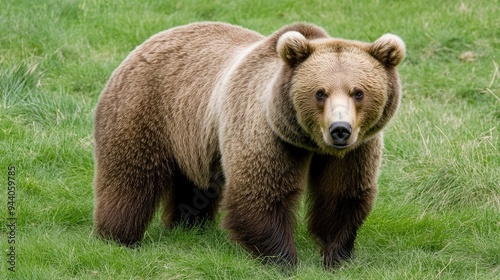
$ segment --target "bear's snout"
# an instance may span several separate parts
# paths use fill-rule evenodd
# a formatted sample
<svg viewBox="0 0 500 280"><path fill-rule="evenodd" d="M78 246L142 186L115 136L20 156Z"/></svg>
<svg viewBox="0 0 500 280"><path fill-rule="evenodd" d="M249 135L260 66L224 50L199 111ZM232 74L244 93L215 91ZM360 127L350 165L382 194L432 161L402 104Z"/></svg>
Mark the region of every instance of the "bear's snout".
<svg viewBox="0 0 500 280"><path fill-rule="evenodd" d="M329 128L330 135L332 136L334 146L338 148L343 148L348 146L347 141L350 137L352 132L352 128L350 124L347 122L342 121L338 121L332 123Z"/></svg>

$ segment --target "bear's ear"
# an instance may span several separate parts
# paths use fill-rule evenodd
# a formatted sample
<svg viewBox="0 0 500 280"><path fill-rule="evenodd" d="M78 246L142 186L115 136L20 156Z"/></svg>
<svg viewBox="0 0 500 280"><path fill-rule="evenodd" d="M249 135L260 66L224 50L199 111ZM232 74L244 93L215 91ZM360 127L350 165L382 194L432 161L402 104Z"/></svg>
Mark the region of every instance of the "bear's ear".
<svg viewBox="0 0 500 280"><path fill-rule="evenodd" d="M312 52L312 48L310 44L304 36L300 33L296 31L288 31L279 37L277 44L277 50L282 59L290 66L293 67L297 65L307 59Z"/></svg>
<svg viewBox="0 0 500 280"><path fill-rule="evenodd" d="M395 35L391 34L385 34L378 39L372 44L370 46L368 51L372 56L378 60L383 64L390 67L395 67L404 59L406 50L405 44L401 38Z"/></svg>

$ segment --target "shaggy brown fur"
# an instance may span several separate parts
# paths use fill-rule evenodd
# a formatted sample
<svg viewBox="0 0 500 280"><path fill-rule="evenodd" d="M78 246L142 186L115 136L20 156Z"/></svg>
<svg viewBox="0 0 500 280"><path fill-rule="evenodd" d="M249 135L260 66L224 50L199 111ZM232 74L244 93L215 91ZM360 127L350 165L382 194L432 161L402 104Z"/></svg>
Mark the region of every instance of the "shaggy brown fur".
<svg viewBox="0 0 500 280"><path fill-rule="evenodd" d="M195 225L214 220L221 198L224 212L223 226L229 230L233 239L258 256L283 265L296 265L297 257L294 241L295 214L301 194L309 185L309 228L320 244L325 267L333 268L351 256L357 229L370 211L375 198L382 143L381 130L393 116L399 104L400 89L398 76L395 68L404 57L404 43L394 35L384 35L372 44L331 38L320 28L307 24L297 24L285 27L268 37L239 27L220 23L197 23L164 31L152 37L132 52L113 74L102 94L96 110L95 125L95 230L98 235L128 245L134 245L140 241L157 208L163 205L163 220L168 225Z"/></svg>

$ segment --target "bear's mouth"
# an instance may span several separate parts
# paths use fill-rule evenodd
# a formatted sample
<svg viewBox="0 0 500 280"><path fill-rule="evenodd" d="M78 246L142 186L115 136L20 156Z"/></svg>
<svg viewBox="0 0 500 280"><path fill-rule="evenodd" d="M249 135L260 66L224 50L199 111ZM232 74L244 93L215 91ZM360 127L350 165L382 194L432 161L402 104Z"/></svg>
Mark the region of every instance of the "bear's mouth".
<svg viewBox="0 0 500 280"><path fill-rule="evenodd" d="M347 144L334 144L333 147L340 150L345 149L351 145Z"/></svg>

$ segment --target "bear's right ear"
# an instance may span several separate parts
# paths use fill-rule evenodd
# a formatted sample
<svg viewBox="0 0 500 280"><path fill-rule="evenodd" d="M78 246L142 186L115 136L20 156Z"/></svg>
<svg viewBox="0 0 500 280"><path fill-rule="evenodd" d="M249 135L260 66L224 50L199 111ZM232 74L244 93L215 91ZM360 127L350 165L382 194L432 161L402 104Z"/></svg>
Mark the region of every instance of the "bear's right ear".
<svg viewBox="0 0 500 280"><path fill-rule="evenodd" d="M292 67L294 67L300 63L307 59L312 52L312 47L304 36L300 33L296 31L288 31L280 36L277 45L277 50L279 54L285 63Z"/></svg>

